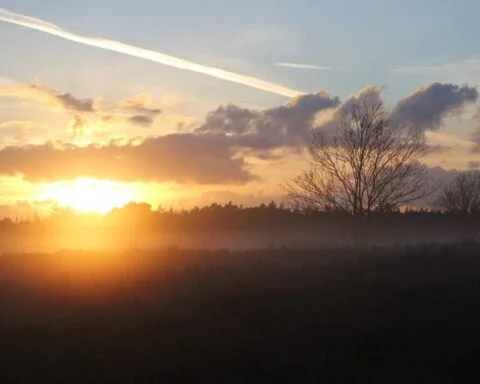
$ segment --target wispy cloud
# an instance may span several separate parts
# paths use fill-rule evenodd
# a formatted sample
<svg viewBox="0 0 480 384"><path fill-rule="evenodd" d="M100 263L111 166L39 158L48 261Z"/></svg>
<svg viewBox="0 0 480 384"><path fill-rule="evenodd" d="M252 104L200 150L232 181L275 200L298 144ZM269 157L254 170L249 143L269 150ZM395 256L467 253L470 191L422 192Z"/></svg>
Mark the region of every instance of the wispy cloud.
<svg viewBox="0 0 480 384"><path fill-rule="evenodd" d="M286 87L282 85L256 78L192 62L158 52L119 42L102 38L81 36L64 29L57 25L35 18L29 16L16 13L0 8L0 21L25 27L60 37L71 41L128 55L184 70L195 72L262 90L268 92L288 97L294 97L304 93L297 90Z"/></svg>
<svg viewBox="0 0 480 384"><path fill-rule="evenodd" d="M423 66L407 66L395 68L391 71L394 73L402 73L415 75L430 74L436 74L448 72L457 70L462 69L474 69L478 70L478 67L480 63L480 58L471 58L464 60L439 65Z"/></svg>
<svg viewBox="0 0 480 384"><path fill-rule="evenodd" d="M467 59L436 65L405 66L391 69L391 72L395 74L418 76L434 76L438 79L459 83L467 81L476 83L480 81L480 57L472 57Z"/></svg>
<svg viewBox="0 0 480 384"><path fill-rule="evenodd" d="M477 145L474 141L466 139L461 138L454 135L446 132L436 131L426 131L425 133L426 137L430 144L435 145L440 145L444 147L457 147L467 149L472 149Z"/></svg>
<svg viewBox="0 0 480 384"><path fill-rule="evenodd" d="M44 87L38 84L12 84L14 85L2 86L0 84L0 97L11 97L23 99L34 99L49 104L53 107L68 111L85 112L95 112L98 108L100 103L100 99L79 99L68 93L62 93L56 90Z"/></svg>
<svg viewBox="0 0 480 384"><path fill-rule="evenodd" d="M310 64L306 64L289 62L278 62L273 64L276 66L285 67L289 68L298 69L321 70L331 70L335 69L333 67L323 66L314 65Z"/></svg>

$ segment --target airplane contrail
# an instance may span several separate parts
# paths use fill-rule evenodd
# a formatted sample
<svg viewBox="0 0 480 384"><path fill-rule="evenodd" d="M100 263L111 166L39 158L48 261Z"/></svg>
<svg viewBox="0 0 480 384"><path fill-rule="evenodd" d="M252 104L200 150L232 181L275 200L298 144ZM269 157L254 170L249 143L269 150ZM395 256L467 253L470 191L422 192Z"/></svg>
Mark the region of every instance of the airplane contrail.
<svg viewBox="0 0 480 384"><path fill-rule="evenodd" d="M278 84L253 77L247 76L213 67L192 62L151 50L103 38L89 37L79 35L64 29L59 26L40 19L16 13L0 8L0 21L36 30L82 44L100 48L144 59L176 68L199 73L251 87L272 93L288 97L295 97L304 93Z"/></svg>
<svg viewBox="0 0 480 384"><path fill-rule="evenodd" d="M289 68L298 69L302 69L321 70L332 70L335 68L325 66L321 66L308 64L297 63L289 62L278 62L273 64L276 66L285 67Z"/></svg>

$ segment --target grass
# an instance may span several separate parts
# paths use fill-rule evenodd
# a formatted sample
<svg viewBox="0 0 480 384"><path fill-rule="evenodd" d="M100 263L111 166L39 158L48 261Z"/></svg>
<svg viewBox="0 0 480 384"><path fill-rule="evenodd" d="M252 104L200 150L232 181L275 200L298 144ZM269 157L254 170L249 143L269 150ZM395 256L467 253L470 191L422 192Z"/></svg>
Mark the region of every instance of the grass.
<svg viewBox="0 0 480 384"><path fill-rule="evenodd" d="M344 250L299 251L284 249L245 252L160 250L155 252L98 253L70 251L51 254L8 254L0 257L0 341L3 353L0 362L0 381L7 383L57 382L82 383L131 382L286 383L417 383L474 382L480 349L480 244L465 243L446 246L435 245L366 251Z"/></svg>

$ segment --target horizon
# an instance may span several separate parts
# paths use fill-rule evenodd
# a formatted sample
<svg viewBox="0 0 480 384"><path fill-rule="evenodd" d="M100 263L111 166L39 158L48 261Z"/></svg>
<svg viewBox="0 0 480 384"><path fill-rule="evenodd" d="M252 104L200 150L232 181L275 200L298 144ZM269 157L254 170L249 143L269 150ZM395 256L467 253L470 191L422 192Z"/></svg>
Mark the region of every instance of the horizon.
<svg viewBox="0 0 480 384"><path fill-rule="evenodd" d="M433 13L430 1L389 3L383 8L374 0L358 4L352 1L291 4L271 1L224 4L218 1L182 1L177 4L155 4L142 0L134 7L126 1L106 1L96 7L92 1L67 6L55 0L41 2L5 0L0 11L0 36L9 41L0 68L0 216L23 216L51 208L51 202L78 210L104 213L130 202L146 202L153 207L166 206L178 208L230 202L249 206L283 199L279 185L297 174L309 163L305 150L305 136L314 128L328 127L341 107L361 97L383 102L399 120L424 130L432 150L423 159L439 180L449 179L459 170L479 167L480 158L480 110L477 85L480 81L480 57L473 37L476 30L475 9L480 10L480 4L465 0L458 4L436 4ZM352 17L357 11L361 18Z"/></svg>

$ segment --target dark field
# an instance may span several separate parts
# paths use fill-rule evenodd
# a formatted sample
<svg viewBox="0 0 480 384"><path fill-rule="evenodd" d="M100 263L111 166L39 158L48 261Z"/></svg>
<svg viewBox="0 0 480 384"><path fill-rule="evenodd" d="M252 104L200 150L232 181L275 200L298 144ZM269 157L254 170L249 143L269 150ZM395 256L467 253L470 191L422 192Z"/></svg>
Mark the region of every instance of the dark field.
<svg viewBox="0 0 480 384"><path fill-rule="evenodd" d="M480 244L466 244L360 251L337 250L301 251L282 249L245 252L164 250L156 252L90 253L65 252L53 254L4 255L0 257L0 336L2 351L0 362L0 383L54 383L159 382L256 383L275 382L298 383L450 383L478 382L478 365L480 354Z"/></svg>

